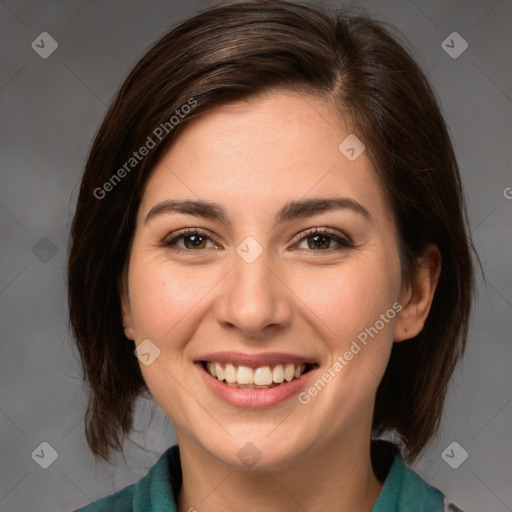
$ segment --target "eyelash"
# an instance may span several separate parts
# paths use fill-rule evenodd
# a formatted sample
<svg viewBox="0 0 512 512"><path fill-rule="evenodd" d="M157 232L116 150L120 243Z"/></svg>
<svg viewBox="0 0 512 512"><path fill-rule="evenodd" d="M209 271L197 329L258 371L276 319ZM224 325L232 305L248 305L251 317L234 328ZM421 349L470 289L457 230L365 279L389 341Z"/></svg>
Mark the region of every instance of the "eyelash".
<svg viewBox="0 0 512 512"><path fill-rule="evenodd" d="M328 253L345 249L353 248L356 246L347 238L342 237L331 231L326 229L313 228L306 231L294 244L315 236L321 236L326 238L330 238L337 242L340 246L324 250L308 250L311 252L321 252ZM197 253L206 249L198 249L198 250L178 248L175 245L176 241L182 238L194 235L199 235L203 238L205 238L215 242L214 238L208 234L208 232L193 228L188 228L178 232L170 239L165 239L162 241L162 245L176 252L183 253Z"/></svg>

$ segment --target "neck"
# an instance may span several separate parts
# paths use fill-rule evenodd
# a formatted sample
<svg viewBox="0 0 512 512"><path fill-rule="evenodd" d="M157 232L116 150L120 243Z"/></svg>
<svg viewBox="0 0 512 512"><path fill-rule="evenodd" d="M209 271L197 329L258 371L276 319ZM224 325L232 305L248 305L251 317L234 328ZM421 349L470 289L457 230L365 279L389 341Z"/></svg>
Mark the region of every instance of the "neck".
<svg viewBox="0 0 512 512"><path fill-rule="evenodd" d="M244 510L250 512L264 509L268 512L295 512L300 509L315 512L330 510L338 512L370 512L382 488L382 484L374 474L370 457L370 440L365 428L363 433L348 435L324 445L311 448L276 470L252 470L235 468L219 461L190 439L178 433L183 477L183 481L179 496L178 512L187 512L195 509L199 512L233 511Z"/></svg>

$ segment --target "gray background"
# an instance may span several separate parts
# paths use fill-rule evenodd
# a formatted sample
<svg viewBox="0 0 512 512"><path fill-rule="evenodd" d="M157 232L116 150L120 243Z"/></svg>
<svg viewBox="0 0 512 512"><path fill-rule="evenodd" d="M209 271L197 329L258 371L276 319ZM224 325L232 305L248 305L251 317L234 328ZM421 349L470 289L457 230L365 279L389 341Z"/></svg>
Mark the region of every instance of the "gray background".
<svg viewBox="0 0 512 512"><path fill-rule="evenodd" d="M46 2L11 0L0 3L1 68L0 72L2 185L0 195L1 250L0 297L1 344L0 447L0 511L68 511L137 481L175 439L172 425L150 400L141 399L135 426L140 430L125 447L126 461L119 455L117 466L96 464L86 445L83 430L85 398L79 378L79 368L67 328L65 273L67 237L81 173L93 136L117 87L148 46L177 22L214 3L203 1L62 1ZM412 51L438 93L453 138L465 186L474 241L482 259L488 284L479 276L479 292L474 311L467 355L453 378L440 433L414 467L424 479L437 486L465 511L512 511L511 283L511 202L503 191L512 186L511 161L511 47L512 0L470 1L371 1L360 2L371 14L400 28L412 44ZM48 59L42 59L30 45L45 30L58 42L58 48ZM469 453L467 461L453 470L440 455L455 440ZM440 45L455 30L470 44L467 50L455 60ZM59 457L45 470L30 455L45 441L57 451Z"/></svg>

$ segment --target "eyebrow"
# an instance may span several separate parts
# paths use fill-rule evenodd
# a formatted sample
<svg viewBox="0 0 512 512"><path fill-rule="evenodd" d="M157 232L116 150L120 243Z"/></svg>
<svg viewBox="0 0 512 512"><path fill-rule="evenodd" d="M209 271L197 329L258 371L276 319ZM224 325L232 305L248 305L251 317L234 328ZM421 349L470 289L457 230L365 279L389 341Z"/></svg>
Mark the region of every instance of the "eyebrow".
<svg viewBox="0 0 512 512"><path fill-rule="evenodd" d="M366 208L356 201L350 198L340 197L333 198L314 198L291 201L285 204L276 215L275 223L279 224L329 211L344 209L349 209L361 215L368 221L373 222L372 216ZM178 213L192 215L214 220L218 220L226 224L229 220L224 208L218 204L206 201L184 200L166 200L153 206L148 213L143 224L147 224L151 219L164 214L173 214Z"/></svg>

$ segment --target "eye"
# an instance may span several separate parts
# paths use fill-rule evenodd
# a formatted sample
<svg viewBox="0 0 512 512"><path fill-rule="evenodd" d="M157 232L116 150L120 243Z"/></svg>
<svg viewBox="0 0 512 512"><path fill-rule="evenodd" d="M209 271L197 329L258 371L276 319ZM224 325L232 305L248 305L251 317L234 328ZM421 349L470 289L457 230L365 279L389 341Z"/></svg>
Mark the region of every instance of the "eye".
<svg viewBox="0 0 512 512"><path fill-rule="evenodd" d="M296 240L302 243L307 242L307 249L316 252L328 252L356 247L349 239L327 229L314 228L301 235L302 236ZM194 228L188 228L175 234L172 238L162 241L162 245L178 252L184 252L188 253L195 252L208 248L206 245L208 241L212 242L213 237L207 232ZM339 245L336 247L331 247L331 241L335 241ZM183 247L177 244L183 239ZM215 244L214 249L220 249ZM311 239L312 243L308 242Z"/></svg>
<svg viewBox="0 0 512 512"><path fill-rule="evenodd" d="M188 228L176 234L173 238L163 241L163 245L179 252L198 252L194 249L205 249L205 240L211 240L210 235L197 229L192 228ZM183 238L185 248L180 248L176 243Z"/></svg>
<svg viewBox="0 0 512 512"><path fill-rule="evenodd" d="M318 252L329 252L332 250L341 250L347 248L353 248L355 246L350 240L331 231L326 229L313 228L313 229L307 231L306 234L302 234L299 241L306 241L309 249ZM330 247L332 239L339 245L335 248ZM313 242L309 244L308 240L313 240Z"/></svg>

